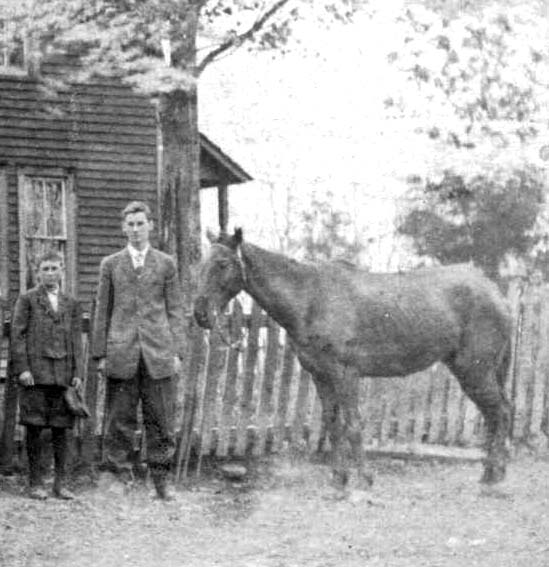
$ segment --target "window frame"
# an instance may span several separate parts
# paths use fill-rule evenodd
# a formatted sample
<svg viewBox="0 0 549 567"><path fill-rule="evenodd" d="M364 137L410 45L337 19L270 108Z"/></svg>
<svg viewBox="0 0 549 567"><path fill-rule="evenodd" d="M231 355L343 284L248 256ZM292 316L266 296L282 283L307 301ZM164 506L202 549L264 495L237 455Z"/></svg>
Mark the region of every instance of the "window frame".
<svg viewBox="0 0 549 567"><path fill-rule="evenodd" d="M28 180L37 179L62 181L64 188L62 211L65 233L64 237L52 237L51 241L65 241L65 272L64 291L73 295L77 295L77 260L76 253L77 249L76 232L76 198L74 188L74 174L61 168L27 168L17 170L19 232L19 284L21 293L27 291L28 268L27 261L27 246L26 221L29 208L29 196L26 189L29 185Z"/></svg>

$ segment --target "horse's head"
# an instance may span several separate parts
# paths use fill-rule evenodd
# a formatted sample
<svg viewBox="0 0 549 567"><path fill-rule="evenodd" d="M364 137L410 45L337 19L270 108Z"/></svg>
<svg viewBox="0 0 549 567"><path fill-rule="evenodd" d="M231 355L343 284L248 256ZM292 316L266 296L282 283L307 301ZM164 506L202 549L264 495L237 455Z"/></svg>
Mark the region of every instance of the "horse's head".
<svg viewBox="0 0 549 567"><path fill-rule="evenodd" d="M196 320L201 327L209 329L213 328L218 313L223 312L228 302L242 290L245 283L244 279L243 266L239 248L242 243L242 229L236 229L233 235L222 234L215 238L209 234L208 237L212 243L209 254L202 263L199 276L197 295L194 305L194 315Z"/></svg>

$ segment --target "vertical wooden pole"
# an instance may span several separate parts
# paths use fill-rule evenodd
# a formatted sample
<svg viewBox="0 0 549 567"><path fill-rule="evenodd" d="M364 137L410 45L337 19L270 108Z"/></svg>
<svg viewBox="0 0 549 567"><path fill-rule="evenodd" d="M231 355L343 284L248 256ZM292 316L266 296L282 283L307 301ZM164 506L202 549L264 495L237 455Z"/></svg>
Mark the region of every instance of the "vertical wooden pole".
<svg viewBox="0 0 549 567"><path fill-rule="evenodd" d="M18 396L17 377L13 375L11 368L11 344L8 347L8 355L7 374L4 395L4 421L0 443L0 470L9 471L12 467L14 444L14 439L16 424L16 419Z"/></svg>
<svg viewBox="0 0 549 567"><path fill-rule="evenodd" d="M218 209L219 229L221 233L226 233L228 228L228 188L226 184L218 185Z"/></svg>

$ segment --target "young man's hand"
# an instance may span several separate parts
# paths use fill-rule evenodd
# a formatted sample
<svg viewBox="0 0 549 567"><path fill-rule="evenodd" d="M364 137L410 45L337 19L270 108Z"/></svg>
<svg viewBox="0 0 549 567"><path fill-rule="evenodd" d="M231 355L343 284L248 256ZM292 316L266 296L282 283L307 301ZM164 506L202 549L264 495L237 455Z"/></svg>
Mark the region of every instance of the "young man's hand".
<svg viewBox="0 0 549 567"><path fill-rule="evenodd" d="M106 376L106 359L105 357L98 359L97 368L97 373L100 377L105 378Z"/></svg>
<svg viewBox="0 0 549 567"><path fill-rule="evenodd" d="M33 386L35 385L33 376L31 372L27 370L22 372L19 376L19 382L22 386L27 387Z"/></svg>
<svg viewBox="0 0 549 567"><path fill-rule="evenodd" d="M81 392L83 384L82 379L78 377L73 377L71 382L71 386L72 386L79 392Z"/></svg>

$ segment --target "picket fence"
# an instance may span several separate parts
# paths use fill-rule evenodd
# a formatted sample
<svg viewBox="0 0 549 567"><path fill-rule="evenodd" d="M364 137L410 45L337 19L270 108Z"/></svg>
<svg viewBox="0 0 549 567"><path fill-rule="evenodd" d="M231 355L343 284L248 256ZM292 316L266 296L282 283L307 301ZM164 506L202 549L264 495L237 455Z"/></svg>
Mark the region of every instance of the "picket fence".
<svg viewBox="0 0 549 567"><path fill-rule="evenodd" d="M304 450L321 450L329 445L321 421L321 406L310 375L300 367L293 348L284 331L254 303L247 314L243 312L241 301L234 301L232 312L220 329L208 333L196 329L183 370L176 384L176 422L180 438L191 432L190 443L199 454L216 456L262 454L280 451L284 447L300 447ZM478 447L483 441L483 421L473 403L464 396L457 381L441 363L425 371L403 378L364 378L361 382L360 397L366 448L407 447L421 445L445 445L455 447ZM513 354L507 392L513 404L512 438L516 442L539 448L546 448L549 426L549 286L511 282L508 295L513 313ZM93 415L76 433L83 436L102 437L104 423L105 383L96 377L94 362L90 359L87 365L86 396ZM0 388L0 407L4 408L4 427L8 413L2 398L4 388ZM0 357L5 370L6 346L5 339ZM23 437L21 428L14 427L15 442ZM86 353L88 349L88 332L83 337Z"/></svg>

